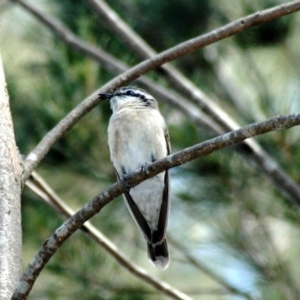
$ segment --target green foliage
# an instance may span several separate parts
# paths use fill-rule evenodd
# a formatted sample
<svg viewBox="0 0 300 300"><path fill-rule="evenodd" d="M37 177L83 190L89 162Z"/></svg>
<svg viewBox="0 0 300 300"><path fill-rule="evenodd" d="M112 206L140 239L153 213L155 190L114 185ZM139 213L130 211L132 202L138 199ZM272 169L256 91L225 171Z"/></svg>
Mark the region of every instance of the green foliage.
<svg viewBox="0 0 300 300"><path fill-rule="evenodd" d="M147 261L145 244L121 199L115 201L106 207L91 221L133 260L160 278L198 299L203 299L203 291L217 291L209 293L210 299L245 299L233 292L224 296L218 283L202 272L188 258L188 252L219 276L241 291L261 295L262 299L295 299L299 296L296 285L299 273L298 253L299 213L275 187L243 158L236 147L231 147L172 170L172 207L169 230L170 240L179 241L187 252L179 250L171 241L171 266L165 273L158 273ZM294 14L254 28L180 59L176 64L189 78L235 119L243 125L280 114L299 111L299 29L299 14ZM73 107L114 76L98 63L75 52L60 42L40 24L12 5L7 12L2 13L3 21L2 50L17 142L21 152L26 155ZM132 276L99 246L79 232L70 238L52 259L34 287L30 299L123 299L128 300L163 299L154 289ZM109 103L104 103L88 114L57 143L42 163L38 170L60 196L76 210L116 180L110 160L106 140L106 130L110 112ZM154 49L159 51L223 25L227 22L278 3L278 1L177 1L160 2L144 1L107 1ZM85 1L57 1L44 1L44 8L82 39L107 51L130 66L140 61L107 27L92 11ZM64 220L26 188L23 194L22 205L24 237L24 267L47 238ZM261 145L296 182L300 182L299 130L295 128L286 132L276 132L258 139ZM169 125L173 152L211 138L211 133L196 126L192 119L163 103L161 110ZM166 83L159 72L150 76L159 84ZM285 292L292 296L287 298Z"/></svg>

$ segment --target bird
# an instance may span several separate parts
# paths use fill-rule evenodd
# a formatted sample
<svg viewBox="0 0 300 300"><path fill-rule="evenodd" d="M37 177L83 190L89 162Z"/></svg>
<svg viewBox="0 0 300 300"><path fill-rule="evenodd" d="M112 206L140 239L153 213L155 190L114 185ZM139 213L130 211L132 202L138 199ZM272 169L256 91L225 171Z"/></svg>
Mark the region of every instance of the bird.
<svg viewBox="0 0 300 300"><path fill-rule="evenodd" d="M144 90L134 86L127 86L116 89L113 93L99 93L100 99L109 99L112 112L109 122L108 129L108 143L110 154L110 158L113 164L118 179L126 179L127 175L137 170L146 166L147 164L163 158L170 154L170 142L168 130L164 119L159 110L157 102L154 97ZM170 198L169 169L159 174L142 182L136 186L127 190L123 195L126 204L136 224L147 242L148 258L158 269L165 270L169 264L169 254L166 236L167 226L170 209Z"/></svg>

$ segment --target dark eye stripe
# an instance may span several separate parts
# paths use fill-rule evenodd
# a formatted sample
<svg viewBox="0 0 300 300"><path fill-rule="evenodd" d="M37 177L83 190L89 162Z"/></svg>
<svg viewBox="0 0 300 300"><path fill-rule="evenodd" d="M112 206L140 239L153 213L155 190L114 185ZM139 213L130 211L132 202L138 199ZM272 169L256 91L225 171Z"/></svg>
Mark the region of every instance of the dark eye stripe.
<svg viewBox="0 0 300 300"><path fill-rule="evenodd" d="M140 97L141 95L142 94L136 93L135 93L132 91L127 91L126 94L127 95L135 97Z"/></svg>
<svg viewBox="0 0 300 300"><path fill-rule="evenodd" d="M115 96L128 96L137 97L143 99L146 97L143 94L135 93L131 90L128 90L130 91L116 93Z"/></svg>

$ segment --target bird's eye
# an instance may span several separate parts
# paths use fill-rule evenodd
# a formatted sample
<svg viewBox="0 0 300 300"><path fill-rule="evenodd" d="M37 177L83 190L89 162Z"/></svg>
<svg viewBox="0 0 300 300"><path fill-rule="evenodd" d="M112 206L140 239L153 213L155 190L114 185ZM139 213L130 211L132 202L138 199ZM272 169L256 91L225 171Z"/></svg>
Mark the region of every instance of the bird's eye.
<svg viewBox="0 0 300 300"><path fill-rule="evenodd" d="M127 92L126 90L126 95L131 96L135 95L134 94L134 92L130 90L128 90Z"/></svg>

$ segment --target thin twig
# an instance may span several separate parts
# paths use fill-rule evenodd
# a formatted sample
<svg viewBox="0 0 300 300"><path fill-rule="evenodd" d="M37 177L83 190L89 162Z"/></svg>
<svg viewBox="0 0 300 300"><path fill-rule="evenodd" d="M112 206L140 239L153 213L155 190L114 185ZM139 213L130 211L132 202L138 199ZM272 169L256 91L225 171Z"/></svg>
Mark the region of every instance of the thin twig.
<svg viewBox="0 0 300 300"><path fill-rule="evenodd" d="M181 56L213 43L241 32L251 27L259 25L263 23L292 13L300 10L300 0L283 4L246 16L201 36L197 37L161 53L174 55L171 59L167 59L167 61L176 59ZM194 100L206 112L226 130L235 130L240 127L223 109L216 104L188 79L176 69L172 65L168 64L163 66L159 65L164 71L163 75L165 75L175 89L182 92L188 97ZM99 16L99 20L104 21L107 25L108 29L124 41L130 50L141 58L146 59L153 57L157 57L157 53L137 34L121 19L117 13L113 10L102 0L86 0L93 8L95 13ZM172 53L177 48L180 53Z"/></svg>
<svg viewBox="0 0 300 300"><path fill-rule="evenodd" d="M167 283L151 275L145 270L137 265L131 260L114 244L102 233L89 222L85 222L80 229L90 238L107 251L111 256L115 258L118 263L135 276L147 283L162 293L174 299L192 299ZM61 214L68 218L69 218L75 213L51 188L35 171L26 183L28 187Z"/></svg>
<svg viewBox="0 0 300 300"><path fill-rule="evenodd" d="M79 38L69 30L57 19L43 12L30 3L25 2L21 0L20 3L25 8L46 26L63 42L72 50L91 58L99 62L103 68L115 75L117 75L126 71L130 68L128 65L117 59L108 53L97 47L93 46ZM165 101L178 108L189 116L191 120L195 121L199 125L212 131L215 133L220 134L224 133L221 129L195 106L187 102L183 102L181 97L172 91L161 87L156 83L145 77L139 77L137 80L152 93Z"/></svg>
<svg viewBox="0 0 300 300"><path fill-rule="evenodd" d="M85 222L83 226L80 229L90 238L103 248L113 257L118 261L118 263L138 278L149 284L159 291L169 296L173 294L176 289L174 288L168 289L168 293L166 293L166 286L167 284L151 275L146 271L142 269L126 257L124 253L94 226L89 222ZM30 189L61 214L68 218L69 218L75 213L54 191L43 178L34 171L26 184ZM190 262L195 265L207 275L224 287L228 291L233 294L236 294L242 296L247 299L254 299L248 293L244 292L233 286L211 270L198 260L188 253L186 251L177 241L169 237L169 239L174 246L182 251ZM180 299L177 292L173 297L175 299Z"/></svg>
<svg viewBox="0 0 300 300"><path fill-rule="evenodd" d="M133 187L143 181L160 173L165 170L175 167L193 160L199 157L202 157L222 148L241 142L248 138L263 134L272 131L287 129L300 124L300 114L291 114L293 115L280 116L261 122L252 124L238 130L233 131L207 141L182 150L153 163L150 163L146 166L128 175L126 179L126 184L122 181L117 182L95 197L69 219L64 222L45 243L29 264L18 284L12 299L14 300L21 299L25 299L29 293L35 281L46 264L64 242L90 218L100 211L103 207L128 189Z"/></svg>
<svg viewBox="0 0 300 300"><path fill-rule="evenodd" d="M96 106L99 102L97 94L108 90L112 90L119 86L123 85L137 78L141 75L160 66L160 65L203 47L251 27L280 16L291 13L300 9L300 1L296 1L291 3L277 7L254 14L230 23L209 33L185 42L163 52L156 56L137 65L128 71L116 77L100 89L87 98L72 111L48 133L36 147L28 156L25 161L24 181L28 178L30 174L33 170L40 162L60 137L77 123L79 119ZM11 0L25 6L26 2L22 0Z"/></svg>
<svg viewBox="0 0 300 300"><path fill-rule="evenodd" d="M281 169L275 160L270 157L255 141L246 141L246 145L239 147L240 153L247 157L257 169L263 172L281 193L294 203L300 206L300 186ZM183 93L184 96L191 99L221 127L224 132L236 129L240 127L221 107L216 104L187 78L170 64L161 67L165 76L173 88ZM124 42L135 54L144 59L155 56L156 52L139 36L102 0L85 0L93 7L93 11L98 14L100 20L104 22L111 31L124 41ZM236 27L236 33L240 32L240 29L244 30L243 25L247 26L251 26L260 24L290 13L299 9L300 5L300 1L289 2L248 16L235 22L222 27L225 32L232 26ZM219 35L220 29L216 29L216 35Z"/></svg>
<svg viewBox="0 0 300 300"><path fill-rule="evenodd" d="M192 82L176 69L171 64L161 66L162 73L170 83L172 88L182 92L184 96L192 100L206 113L222 128L223 132L225 132L239 128L241 126L236 122L219 106L215 103ZM247 157L256 167L256 168L264 173L278 190L291 201L295 203L300 203L300 186L281 169L275 160L271 157L254 141L246 141L246 145L239 147L240 153ZM111 31L125 42L129 49L141 58L146 59L155 56L156 52L139 36L102 0L86 0L93 8L95 13L99 16L99 20L104 21L110 31ZM241 32L245 29L296 11L300 9L300 1L295 1L286 4L282 4L270 9L255 13L244 18L238 20L214 31L216 35L224 37L221 31L225 33L229 30L228 36L232 35L231 30L231 26L236 27L235 33ZM211 33L206 34L210 37Z"/></svg>

